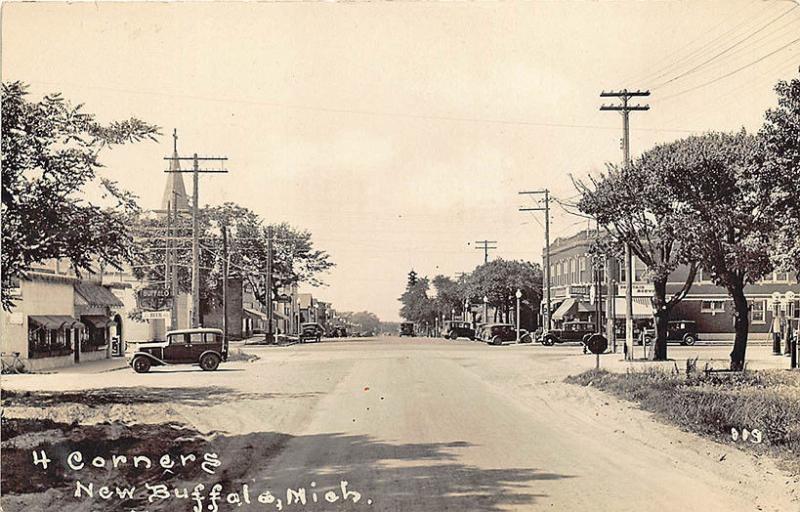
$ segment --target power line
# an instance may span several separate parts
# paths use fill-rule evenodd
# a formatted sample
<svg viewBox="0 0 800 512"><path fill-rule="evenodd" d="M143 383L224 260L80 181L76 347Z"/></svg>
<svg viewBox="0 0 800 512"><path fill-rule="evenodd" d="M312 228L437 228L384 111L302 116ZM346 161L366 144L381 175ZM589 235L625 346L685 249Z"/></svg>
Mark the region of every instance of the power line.
<svg viewBox="0 0 800 512"><path fill-rule="evenodd" d="M745 37L712 56L686 71L672 78L654 86L653 87L653 91L666 85L676 81L696 71L705 65L712 62L757 34L787 15L799 6L796 4L785 11Z"/></svg>
<svg viewBox="0 0 800 512"><path fill-rule="evenodd" d="M745 65L731 71L716 78L681 91L661 98L657 101L661 102L684 95L685 94L712 84L738 73L762 61L800 41L800 37L795 39L765 55Z"/></svg>
<svg viewBox="0 0 800 512"><path fill-rule="evenodd" d="M689 61L693 60L694 56L725 36L736 30L741 26L753 21L752 16L748 16L743 20L726 31L691 51L682 58L676 58L671 62L664 66L654 67L644 75L637 78L633 76L628 76L623 79L623 83L646 83L666 75L673 69L680 66L683 61ZM700 35L670 54L665 60L675 57L679 57L680 53L705 37L719 27L723 27L729 24L727 19L719 23L709 30L703 31ZM757 3L757 0L753 0L735 13L729 18L735 18L745 11L753 4Z"/></svg>

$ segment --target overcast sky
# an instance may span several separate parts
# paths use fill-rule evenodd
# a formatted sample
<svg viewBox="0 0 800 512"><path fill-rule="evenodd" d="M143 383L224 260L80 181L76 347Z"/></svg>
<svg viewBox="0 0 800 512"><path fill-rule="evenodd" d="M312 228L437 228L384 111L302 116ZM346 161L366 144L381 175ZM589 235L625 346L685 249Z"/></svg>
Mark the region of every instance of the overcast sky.
<svg viewBox="0 0 800 512"><path fill-rule="evenodd" d="M163 127L161 141L118 148L104 154L105 173L139 196L143 208L158 207L166 180L163 157L172 152L171 130L177 127L179 152L229 156L229 174L201 177L201 203L237 202L271 221L286 221L311 231L318 246L330 253L337 266L312 293L341 310L370 310L387 320L396 320L408 270L431 276L472 270L484 258L473 242L486 238L499 242L490 256L540 262L544 231L536 217L518 212L520 190L549 188L558 199L575 200L569 173L582 177L620 159L621 116L599 111L601 90L649 88L651 111L632 113L631 151L636 154L655 144L708 130L758 129L765 109L776 102L771 88L778 79L797 76L800 53L800 11L796 1L669 2L395 3L82 3L4 3L2 10L2 79L29 82L33 99L56 90L105 121L135 116ZM554 207L552 237L574 233L586 223Z"/></svg>

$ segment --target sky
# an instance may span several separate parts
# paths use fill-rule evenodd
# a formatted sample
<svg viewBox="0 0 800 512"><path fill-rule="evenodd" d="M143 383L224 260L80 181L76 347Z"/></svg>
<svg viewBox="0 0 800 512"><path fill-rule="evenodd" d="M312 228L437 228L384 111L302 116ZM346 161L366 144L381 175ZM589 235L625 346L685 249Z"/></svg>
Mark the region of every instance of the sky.
<svg viewBox="0 0 800 512"><path fill-rule="evenodd" d="M31 100L56 91L106 122L134 116L162 127L159 141L119 147L102 154L103 173L137 195L143 208L158 208L167 177L163 157L172 153L172 129L177 129L180 154L227 155L229 173L201 176L200 204L239 203L271 222L285 221L311 232L318 248L329 252L337 267L323 277L324 287L305 290L343 310L370 310L385 320L399 320L399 301L410 269L429 277L469 272L484 261L474 242L486 239L498 241L490 257L541 262L544 234L542 214L518 212L518 206L537 206L518 191L546 189L567 205L577 199L572 179L600 173L607 162L620 162L621 117L615 112L600 112L601 90L650 89L649 111L631 113L631 149L633 156L655 145L711 130L759 129L765 110L775 104L774 82L798 76L800 61L800 6L797 1L518 2L164 3L2 3L2 81L20 80L30 85ZM553 204L551 238L566 236L586 227L586 221Z"/></svg>

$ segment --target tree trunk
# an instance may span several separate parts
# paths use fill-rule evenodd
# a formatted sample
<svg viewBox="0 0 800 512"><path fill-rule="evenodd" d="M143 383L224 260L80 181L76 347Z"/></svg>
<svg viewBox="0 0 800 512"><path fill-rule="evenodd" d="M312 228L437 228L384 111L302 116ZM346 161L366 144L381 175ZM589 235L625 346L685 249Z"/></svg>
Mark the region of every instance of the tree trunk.
<svg viewBox="0 0 800 512"><path fill-rule="evenodd" d="M738 280L735 284L728 288L734 300L735 312L735 337L734 346L730 356L731 360L730 365L730 369L736 371L740 371L744 369L747 342L749 326L749 309L747 300L744 294L744 285L742 280Z"/></svg>
<svg viewBox="0 0 800 512"><path fill-rule="evenodd" d="M651 300L654 311L654 323L656 338L654 341L651 357L653 361L663 361L667 360L667 331L670 309L667 308L666 295L666 286L667 278L654 281L654 293Z"/></svg>

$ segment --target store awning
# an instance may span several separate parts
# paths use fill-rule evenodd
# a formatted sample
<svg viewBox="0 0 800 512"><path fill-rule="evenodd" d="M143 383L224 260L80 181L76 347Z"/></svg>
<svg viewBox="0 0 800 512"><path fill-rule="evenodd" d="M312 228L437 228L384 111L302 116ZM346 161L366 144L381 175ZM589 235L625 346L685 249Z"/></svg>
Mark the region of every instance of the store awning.
<svg viewBox="0 0 800 512"><path fill-rule="evenodd" d="M58 330L62 328L71 328L84 327L83 323L73 317L64 315L48 315L44 316L36 315L37 316L32 315L28 317L29 321L33 322L42 327L52 330Z"/></svg>
<svg viewBox="0 0 800 512"><path fill-rule="evenodd" d="M572 298L566 298L559 306L553 314L552 319L555 320L563 320L564 316L568 314L574 307L576 303L576 299Z"/></svg>
<svg viewBox="0 0 800 512"><path fill-rule="evenodd" d="M268 318L266 313L254 309L248 308L243 308L243 309L245 313L258 318L261 319L265 320Z"/></svg>
<svg viewBox="0 0 800 512"><path fill-rule="evenodd" d="M81 319L84 323L89 324L97 328L105 328L115 324L115 322L109 318L105 316L101 315L82 315Z"/></svg>
<svg viewBox="0 0 800 512"><path fill-rule="evenodd" d="M648 319L653 317L653 311L650 299L645 297L633 297L633 319ZM616 297L614 302L616 319L624 319L626 315L626 306L624 297Z"/></svg>
<svg viewBox="0 0 800 512"><path fill-rule="evenodd" d="M88 304L95 306L123 307L123 303L106 287L91 283L84 282L75 283L74 288L77 294L81 296Z"/></svg>

